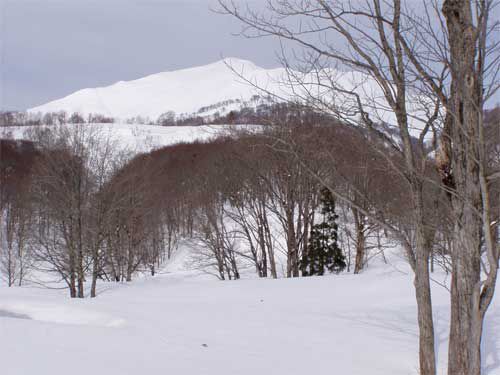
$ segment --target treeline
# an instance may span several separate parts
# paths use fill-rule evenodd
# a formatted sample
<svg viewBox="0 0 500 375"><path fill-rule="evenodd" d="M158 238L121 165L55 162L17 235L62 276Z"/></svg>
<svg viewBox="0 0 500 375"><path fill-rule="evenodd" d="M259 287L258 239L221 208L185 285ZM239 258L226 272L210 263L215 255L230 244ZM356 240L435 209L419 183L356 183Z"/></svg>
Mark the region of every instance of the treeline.
<svg viewBox="0 0 500 375"><path fill-rule="evenodd" d="M131 275L146 260L127 257L128 243L134 241L130 222L121 221L121 212L126 209L134 198L126 195L126 190L118 192L107 185L114 172L120 169L128 158L119 152L116 144L104 139L98 131L84 126L62 126L48 129L35 127L30 137L34 142L7 140L2 140L0 146L0 173L2 190L0 199L1 219L1 237L0 272L9 285L22 284L31 271L44 272L54 275L53 281L65 281L72 297L84 297L84 285L89 282L91 296L95 296L97 279L112 280L131 279Z"/></svg>
<svg viewBox="0 0 500 375"><path fill-rule="evenodd" d="M335 144L335 161L345 168L342 173L353 176L352 169L364 171L353 183L376 200L390 199L395 217L401 216L405 200L403 188L396 183L397 178L376 167L378 155L368 156L364 136L358 130L340 126L297 127L304 119L298 114L297 123L284 127L271 128L258 135L241 134L207 143L180 144L140 155L126 163L113 145L100 138L99 132L85 127L57 127L50 130L35 129L32 136L35 142L1 140L2 275L9 285L21 284L31 269L50 272L66 282L72 297L84 297L84 284L89 280L91 296L95 296L97 280L130 281L136 272L147 270L153 275L164 260L170 258L179 238L188 238L199 245L193 265L224 279L240 278L241 267L252 266L260 277L278 277L282 271L280 260L285 258L284 274L289 277L305 274L306 259L311 258L309 246L313 226L321 221L319 214L322 182L309 173L310 169L340 189L351 189L345 179L332 175L330 151ZM366 240L373 227L359 211L352 209L356 225L351 240L355 244L354 269L358 273L367 262ZM351 267L351 252L347 235L351 230L345 215L341 227L344 234L342 259ZM286 139L295 144L304 165L275 142Z"/></svg>
<svg viewBox="0 0 500 375"><path fill-rule="evenodd" d="M120 153L117 145L103 138L98 129L83 126L34 128L31 135L33 142L2 140L0 149L1 197L1 274L9 285L21 284L31 270L50 272L65 282L72 297L84 297L86 284L90 286L90 295L95 297L97 281L131 281L139 271L155 274L164 261L169 259L182 239L195 249L190 265L223 279L237 279L250 269L260 277L296 277L342 271L362 272L373 255L384 257L384 245L400 241L385 230L388 223L414 238L413 214L407 178L395 171L405 168L401 155L360 128L344 125L299 106L290 106L285 110L276 112L267 119L270 125L258 133L237 133L211 141L174 145L132 157ZM445 194L438 186L440 176L435 163L430 161L427 170L423 207L436 237L431 256L431 267L449 268L450 238L450 211ZM492 162L497 159L498 137L494 126L488 127ZM493 124L498 120L498 111L486 113L486 118ZM400 167L387 169L387 162Z"/></svg>
<svg viewBox="0 0 500 375"><path fill-rule="evenodd" d="M69 114L67 112L63 111L44 113L36 112L36 113L20 111L0 111L0 127L19 126L36 126L47 125L51 126L56 125L94 123L114 123L116 119L100 114L91 114L84 116L77 112Z"/></svg>
<svg viewBox="0 0 500 375"><path fill-rule="evenodd" d="M251 267L259 277L296 277L308 274L324 274L326 268L337 269L332 262L337 262L359 272L364 268L370 255L383 251L383 245L372 239L384 236L383 232L354 207L334 201L339 219L332 231L342 253L336 260L326 252L326 248L310 247L314 242L310 237L317 225L327 223L321 212L323 208L325 182L354 195L358 189L368 196L372 202L383 200L394 220L404 222L406 193L401 180L380 167L382 158L367 148L365 136L356 129L339 126L317 125L305 127L289 123L286 128L270 127L258 134L240 134L236 137L221 138L208 143L179 144L138 156L124 168L123 173L148 187L141 194L149 195L156 211L144 210L159 216L154 222L160 223L162 218L168 218L175 237L190 238L192 243L199 245L192 265L215 275L221 279L236 279L240 277L241 269ZM316 259L325 266L316 272L310 272L309 259ZM280 143L285 139L294 143L294 155ZM332 173L332 144L334 148L338 172ZM369 201L359 203L368 209ZM321 177L312 176L311 171ZM349 175L348 179L341 174Z"/></svg>
<svg viewBox="0 0 500 375"><path fill-rule="evenodd" d="M270 117L277 113L288 111L288 107L298 105L286 103L272 103L271 99L261 100L258 96L247 103L239 100L223 102L216 105L202 108L196 113L188 114L177 114L172 111L165 112L156 119L142 116L137 116L123 120L126 124L171 126L196 126L221 124L244 125L250 124L257 125L268 125ZM0 127L19 126L49 126L67 124L92 124L115 123L117 119L100 114L90 114L85 116L78 112L70 113L63 111L44 113L16 111L0 111ZM239 109L229 110L222 104L239 106ZM210 110L216 111L210 114Z"/></svg>
<svg viewBox="0 0 500 375"><path fill-rule="evenodd" d="M342 270L346 266L359 272L368 261L367 241L371 234L382 234L353 208L352 213L340 212L348 207L341 203L324 200L324 183L311 174L310 169L340 189L350 189L346 180L332 174L330 154L332 144L336 146L336 160L346 174L352 175L351 167L364 171L358 188L369 189L371 199L378 200L390 194L395 216L400 215L396 210L404 206L404 189L397 188L396 176L388 176L383 169L371 168L378 158L375 154L368 157L365 136L354 128L317 123L304 127L303 122L312 115L300 110L286 115L287 127L270 127L258 134L237 134L205 143L179 144L139 155L130 160L118 152L116 146L102 138L98 130L83 126L35 128L31 136L34 142L2 140L1 153L2 193L1 197L2 225L1 273L9 285L21 284L31 270L49 272L66 283L72 297L84 297L86 284L90 285L90 295L95 297L97 280L130 281L137 272L147 271L154 275L164 260L170 258L180 238L188 239L197 249L192 260L195 267L214 274L221 279L238 279L242 270L251 267L261 277L294 277ZM338 251L334 253L317 245L321 240L310 238L315 228L327 221L321 213L324 204L336 204L338 223L330 222ZM278 139L292 141L304 164L277 143ZM350 218L356 213L356 231L351 230Z"/></svg>

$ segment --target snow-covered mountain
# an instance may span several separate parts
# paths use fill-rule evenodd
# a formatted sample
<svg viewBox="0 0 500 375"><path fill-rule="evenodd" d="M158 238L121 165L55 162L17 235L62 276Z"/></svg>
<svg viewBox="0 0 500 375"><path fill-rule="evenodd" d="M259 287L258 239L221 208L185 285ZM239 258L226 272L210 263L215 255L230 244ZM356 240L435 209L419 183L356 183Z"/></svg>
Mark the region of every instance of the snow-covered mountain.
<svg viewBox="0 0 500 375"><path fill-rule="evenodd" d="M70 113L78 112L83 115L98 114L114 118L119 121L140 116L155 121L161 115L169 112L190 117L195 116L207 117L216 113L223 115L230 111L269 103L270 93L273 100L284 100L292 97L296 100L311 102L312 97L316 107L322 107L328 111L332 109L332 103L341 112L355 121L359 118L357 98L363 102L364 108L376 123L395 124L395 118L377 82L371 77L359 72L349 72L328 68L309 73L287 72L286 68L267 69L259 67L249 61L233 58L228 58L209 65L155 74L132 81L121 81L106 87L82 89L68 96L31 109L28 111L45 113L63 111ZM424 99L409 93L410 130L417 136L427 116L429 103ZM331 87L342 88L336 91Z"/></svg>
<svg viewBox="0 0 500 375"><path fill-rule="evenodd" d="M238 109L246 104L258 101L256 95L263 96L263 92L244 80L249 80L260 87L278 94L280 90L279 82L284 74L284 69L276 69L268 70L257 66L249 61L232 58L203 66L155 74L132 81L121 81L106 87L91 88L83 89L63 98L30 109L31 112L55 112L63 110L69 113L78 112L82 114L100 114L116 118L123 119L139 116L155 119L162 114L172 110L177 114L195 114L201 110L205 115L218 111L222 113L231 109Z"/></svg>

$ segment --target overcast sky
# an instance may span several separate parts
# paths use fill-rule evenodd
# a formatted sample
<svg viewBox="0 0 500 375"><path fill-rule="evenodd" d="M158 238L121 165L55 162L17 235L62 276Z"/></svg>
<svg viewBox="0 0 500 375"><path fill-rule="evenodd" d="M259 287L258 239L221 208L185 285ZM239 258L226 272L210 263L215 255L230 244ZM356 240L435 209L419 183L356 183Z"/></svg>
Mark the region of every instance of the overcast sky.
<svg viewBox="0 0 500 375"><path fill-rule="evenodd" d="M149 74L211 63L223 57L237 57L250 60L264 67L278 66L275 54L277 45L270 40L250 40L232 35L241 29L236 20L211 12L214 0L0 0L0 38L2 57L0 68L0 84L3 96L0 101L1 109L26 109L69 94L81 88L108 85L120 80L136 79Z"/></svg>
<svg viewBox="0 0 500 375"><path fill-rule="evenodd" d="M214 13L215 0L0 0L0 109L26 109L62 97L82 88L108 85L120 80L136 79L154 73L207 64L218 60L222 57L237 57L250 60L261 66L268 68L278 66L276 57L277 43L271 39L247 39L233 35L241 29L241 25L234 19ZM245 0L257 6L265 0ZM493 101L500 103L500 92ZM498 17L499 11L493 16Z"/></svg>

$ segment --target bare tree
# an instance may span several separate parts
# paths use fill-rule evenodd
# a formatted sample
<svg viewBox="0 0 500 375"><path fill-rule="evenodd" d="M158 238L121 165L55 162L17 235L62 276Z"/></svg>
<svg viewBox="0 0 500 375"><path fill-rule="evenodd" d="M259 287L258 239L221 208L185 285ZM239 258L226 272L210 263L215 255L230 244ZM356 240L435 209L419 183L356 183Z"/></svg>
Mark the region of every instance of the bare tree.
<svg viewBox="0 0 500 375"><path fill-rule="evenodd" d="M34 146L31 142L23 141L18 142L6 140L0 140L0 221L0 269L9 286L22 284L31 267L32 260L29 241L32 223L32 203L30 193L32 166L37 153Z"/></svg>
<svg viewBox="0 0 500 375"><path fill-rule="evenodd" d="M96 297L96 279L100 269L101 249L104 243L104 226L108 209L98 193L118 163L112 142L106 138L95 128L79 125L67 126L33 129L32 136L42 151L34 170L32 193L38 213L37 230L32 234L38 260L42 261L41 267L58 275L67 283L71 297L83 298L85 294L84 287L88 269L92 268L91 296Z"/></svg>
<svg viewBox="0 0 500 375"><path fill-rule="evenodd" d="M486 152L484 105L490 94L499 88L497 78L500 57L498 42L490 39L491 27L489 23L494 2L489 0L471 1L461 0L455 1L445 0L443 4L442 11L446 21L448 36L451 79L449 99L446 103L447 116L442 141L441 165L443 172L447 172L442 181L448 189L454 215L452 241L451 319L448 370L448 374L472 374L477 375L481 373L481 342L484 318L492 299L496 284L499 256L498 243L494 240L498 225L492 221L490 187L488 180L488 159ZM481 279L482 271L486 272L486 279ZM493 82L487 79L493 73ZM498 20L492 25L498 28ZM483 241L485 254L483 258ZM483 261L486 267L481 267Z"/></svg>
<svg viewBox="0 0 500 375"><path fill-rule="evenodd" d="M436 373L432 310L429 273L429 258L434 237L434 223L429 222L423 192L429 156L425 143L439 119L440 98L430 95L410 102L411 97L421 93L414 84L415 71L408 68L412 59L419 56L420 43L414 50L405 47L414 45L414 40L412 15L400 0L381 2L377 0L361 2L308 1L267 1L267 13L260 13L249 8L240 8L235 2L220 0L221 11L237 18L245 25L243 33L248 36L276 36L289 45L296 45L304 51L301 69L292 70L290 61L284 57L282 61L288 72L288 84L293 87L293 94L320 110L335 114L343 121L362 125L371 132L371 136L383 141L386 146L378 150L383 154L389 149L400 154L404 163L396 165L389 160L385 163L405 178L412 205L414 242L407 234L371 212L364 211L348 197L331 188L337 197L353 206L392 233L404 246L410 264L415 273L415 285L420 333L420 370L423 375ZM331 67L339 66L362 74L360 80L350 73L334 72ZM443 71L437 71L437 76L443 78ZM308 74L296 73L305 70Z"/></svg>
<svg viewBox="0 0 500 375"><path fill-rule="evenodd" d="M268 13L259 13L251 9L238 7L234 2L220 0L221 11L237 18L245 24L244 34L248 36L274 36L305 51L303 71L313 72L305 75L291 69L290 60L283 58L294 94L321 110L337 114L342 120L363 125L387 146L400 154L404 164L396 165L387 159L387 164L406 179L411 195L413 218L410 232L393 226L369 212L365 213L398 238L406 249L410 264L414 270L420 332L420 370L422 374L435 374L434 341L429 276L429 261L437 226L426 207L424 189L429 182L426 171L433 161L426 142L434 132L434 150L440 125L444 124L439 164L444 188L450 198L454 216L452 243L452 311L449 358L449 374L480 374L480 343L484 316L493 295L498 265L498 245L494 242L489 189L489 182L493 177L487 173L486 163L483 118L484 103L498 88L499 56L498 45L491 36L499 24L489 22L494 2L487 0L444 0L441 14L438 2L427 1L416 13L410 3L398 0L383 2L376 0L363 2L345 1L268 1ZM366 75L368 81L347 84L337 75L332 74L332 63ZM487 279L481 281L481 240L484 236ZM377 83L375 92L362 83L371 81ZM337 191L338 196L351 204L355 203ZM445 109L447 119L442 119L440 107ZM392 121L386 117L387 111L393 114ZM330 42L335 38L343 44Z"/></svg>

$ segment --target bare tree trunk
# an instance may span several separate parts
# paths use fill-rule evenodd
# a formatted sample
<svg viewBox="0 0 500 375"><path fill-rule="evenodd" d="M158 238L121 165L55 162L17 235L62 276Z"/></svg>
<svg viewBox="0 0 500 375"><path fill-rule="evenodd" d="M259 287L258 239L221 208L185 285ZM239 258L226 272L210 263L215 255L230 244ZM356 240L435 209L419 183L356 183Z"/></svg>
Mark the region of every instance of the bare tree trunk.
<svg viewBox="0 0 500 375"><path fill-rule="evenodd" d="M74 256L70 254L69 263L70 261L69 270L69 281L70 297L72 298L76 298L77 296L76 284L75 267L74 260Z"/></svg>
<svg viewBox="0 0 500 375"><path fill-rule="evenodd" d="M172 228L169 227L167 230L168 230L167 241L167 259L170 260L172 254L173 240Z"/></svg>
<svg viewBox="0 0 500 375"><path fill-rule="evenodd" d="M294 224L293 210L287 210L286 214L287 226L286 241L287 239L287 277L299 277L298 266L298 250L296 240L296 236Z"/></svg>
<svg viewBox="0 0 500 375"><path fill-rule="evenodd" d="M129 243L128 247L127 262L126 282L130 282L132 281L132 277L134 260L134 250L132 249L132 245L133 244Z"/></svg>
<svg viewBox="0 0 500 375"><path fill-rule="evenodd" d="M444 0L442 11L446 19L450 58L451 81L450 98L447 109L447 120L443 140L446 159L451 164L449 168L451 176L446 186L451 192L450 197L452 205L454 222L452 240L452 269L450 334L448 358L448 374L481 375L481 340L484 317L493 296L498 266L498 251L492 241L491 228L489 216L489 195L484 173L485 168L483 123L484 91L483 83L485 73L487 44L487 23L491 1L485 0L474 2L470 0ZM489 267L487 280L483 283L481 279L481 248L483 235L487 251Z"/></svg>
<svg viewBox="0 0 500 375"><path fill-rule="evenodd" d="M478 277L471 270L475 265L470 264L460 265L460 261L464 261L465 256L458 256L458 258L455 253L455 259L452 263L451 304L450 329L448 360L448 374L464 374L479 375L481 372L481 359L480 346L482 331L482 320L479 315L479 310L477 305L479 301L479 284L473 284L472 280L478 281ZM452 252L459 252L465 249L455 243L455 248Z"/></svg>
<svg viewBox="0 0 500 375"><path fill-rule="evenodd" d="M24 234L21 235L18 235L18 242L17 247L18 251L17 251L19 262L19 263L18 286L22 286L26 270L26 264L25 266L26 260L26 253L24 250L25 247L23 237L24 239Z"/></svg>
<svg viewBox="0 0 500 375"><path fill-rule="evenodd" d="M85 279L83 265L83 253L82 249L79 249L77 255L77 260L76 258L77 264L77 292L78 290L77 297L80 298L84 298L84 281Z"/></svg>
<svg viewBox="0 0 500 375"><path fill-rule="evenodd" d="M358 274L362 271L364 267L365 257L365 252L366 242L365 233L364 216L356 208L352 207L352 212L353 212L356 234L356 252L355 263L354 274Z"/></svg>
<svg viewBox="0 0 500 375"><path fill-rule="evenodd" d="M92 277L91 286L90 297L92 298L96 297L96 286L99 273L99 251L97 246L96 245L93 251L93 257L92 262L93 260L92 269Z"/></svg>
<svg viewBox="0 0 500 375"><path fill-rule="evenodd" d="M15 268L13 256L13 250L11 244L9 244L7 251L8 252L7 257L8 257L7 262L7 270L8 286L11 287L14 285L15 281L15 272L14 268Z"/></svg>
<svg viewBox="0 0 500 375"><path fill-rule="evenodd" d="M272 240L272 236L269 225L265 203L263 200L261 203L261 209L263 229L265 234L265 239L267 247L268 253L269 263L271 275L272 278L277 279L277 272L275 256L274 251L274 245Z"/></svg>
<svg viewBox="0 0 500 375"><path fill-rule="evenodd" d="M481 250L482 224L478 212L482 211L479 183L468 177L464 185L457 190L459 197L455 199L453 213L455 217L455 224L453 230L452 259L451 307L449 353L449 366L448 371L449 375L456 374L479 375L481 359L480 350L480 343L482 331L482 317L480 313L481 276ZM462 201L464 194L466 203Z"/></svg>
<svg viewBox="0 0 500 375"><path fill-rule="evenodd" d="M432 239L427 238L422 224L417 227L416 242L415 277L414 279L417 304L419 329L419 357L420 373L423 375L432 375L436 373L434 328L433 321L429 266L429 257L431 250Z"/></svg>
<svg viewBox="0 0 500 375"><path fill-rule="evenodd" d="M261 277L267 278L268 274L268 269L267 258L266 243L264 233L264 229L262 224L259 220L257 229L258 231L258 244L260 248L261 254L261 263L259 268L261 273Z"/></svg>

